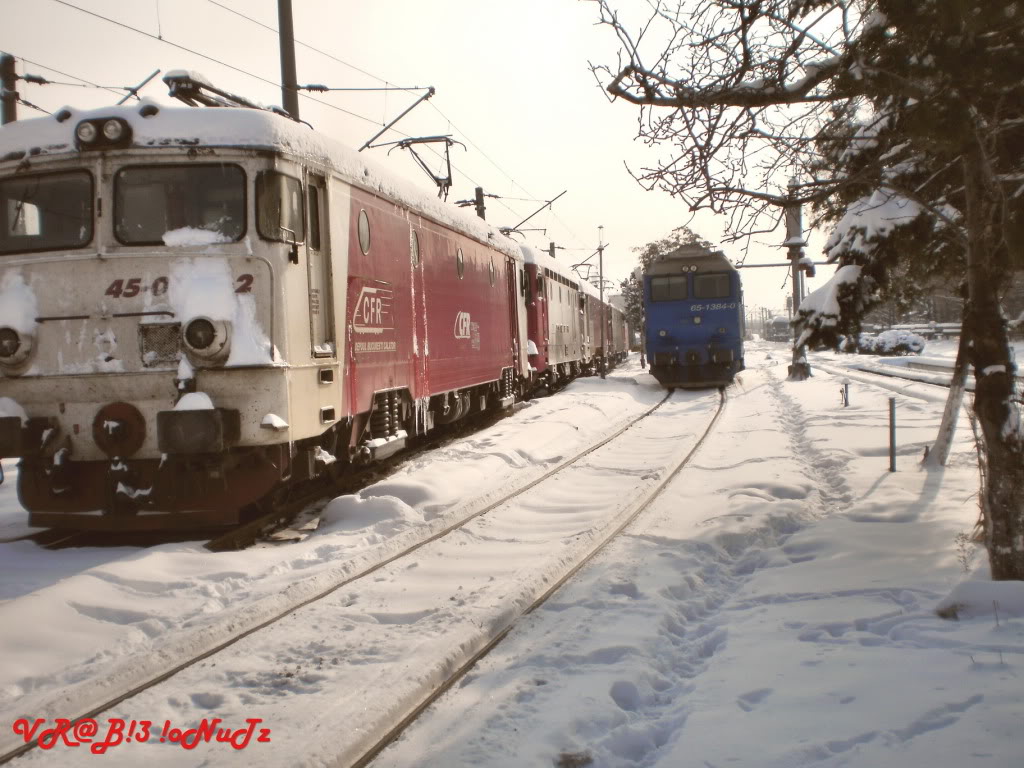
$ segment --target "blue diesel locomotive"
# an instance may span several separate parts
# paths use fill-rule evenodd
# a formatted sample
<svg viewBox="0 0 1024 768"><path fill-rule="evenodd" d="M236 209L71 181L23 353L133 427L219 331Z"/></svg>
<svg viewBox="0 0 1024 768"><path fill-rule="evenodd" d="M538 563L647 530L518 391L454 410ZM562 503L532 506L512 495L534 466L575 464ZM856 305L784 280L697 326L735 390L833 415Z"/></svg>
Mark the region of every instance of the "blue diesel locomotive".
<svg viewBox="0 0 1024 768"><path fill-rule="evenodd" d="M741 283L738 272L721 251L713 251L697 245L688 245L658 257L651 263L643 277L646 351L652 375L666 388L722 386L731 383L736 373L744 368L744 314Z"/></svg>

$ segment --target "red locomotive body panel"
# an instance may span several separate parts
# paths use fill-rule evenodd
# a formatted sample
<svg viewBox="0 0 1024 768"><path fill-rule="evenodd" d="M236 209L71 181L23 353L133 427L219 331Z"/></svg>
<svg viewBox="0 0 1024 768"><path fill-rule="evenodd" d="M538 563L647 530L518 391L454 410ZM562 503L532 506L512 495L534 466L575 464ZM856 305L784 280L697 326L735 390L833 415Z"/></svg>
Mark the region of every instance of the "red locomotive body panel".
<svg viewBox="0 0 1024 768"><path fill-rule="evenodd" d="M466 237L429 223L427 245L421 263L425 291L428 298L426 309L427 376L430 395L499 380L503 369L515 366L514 347L518 333L515 325L513 308L514 294L510 294L509 257Z"/></svg>
<svg viewBox="0 0 1024 768"><path fill-rule="evenodd" d="M353 188L350 215L348 298L349 315L345 331L347 352L346 356L350 414L369 411L374 392L414 386L416 361L412 317L409 227L404 211L392 203ZM360 228L369 233L368 249L364 255L360 242ZM360 217L365 215L366 227L360 227Z"/></svg>
<svg viewBox="0 0 1024 768"><path fill-rule="evenodd" d="M350 211L348 352L347 357L351 414L369 412L375 392L407 388L413 400L502 379L502 371L515 365L514 350L518 340L512 275L515 267L511 257L354 187ZM360 243L360 217L365 215L370 244L365 254Z"/></svg>

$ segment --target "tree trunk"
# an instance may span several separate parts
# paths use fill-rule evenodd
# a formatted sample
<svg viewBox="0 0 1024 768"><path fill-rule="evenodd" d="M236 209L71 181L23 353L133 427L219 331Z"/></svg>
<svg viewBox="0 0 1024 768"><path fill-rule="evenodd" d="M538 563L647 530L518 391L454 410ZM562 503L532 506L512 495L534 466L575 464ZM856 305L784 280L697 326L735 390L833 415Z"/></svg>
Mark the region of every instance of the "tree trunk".
<svg viewBox="0 0 1024 768"><path fill-rule="evenodd" d="M794 346L792 352L792 363L788 369L788 380L793 381L802 381L812 376L811 371L806 355L806 346Z"/></svg>
<svg viewBox="0 0 1024 768"><path fill-rule="evenodd" d="M950 382L950 388L936 440L923 462L925 467L943 467L947 462L956 428L957 422L963 399L968 371L968 358L969 336L964 318L963 318L956 359Z"/></svg>
<svg viewBox="0 0 1024 768"><path fill-rule="evenodd" d="M981 496L986 542L993 580L1024 580L1024 437L1021 430L1020 409L1014 398L1015 366L1012 362L1006 323L1000 308L997 287L1002 276L997 264L997 249L1000 242L999 205L984 180L982 152L977 147L966 153L963 161L968 243L968 299L965 316L971 339L969 356L975 372L975 410L982 434L985 481Z"/></svg>

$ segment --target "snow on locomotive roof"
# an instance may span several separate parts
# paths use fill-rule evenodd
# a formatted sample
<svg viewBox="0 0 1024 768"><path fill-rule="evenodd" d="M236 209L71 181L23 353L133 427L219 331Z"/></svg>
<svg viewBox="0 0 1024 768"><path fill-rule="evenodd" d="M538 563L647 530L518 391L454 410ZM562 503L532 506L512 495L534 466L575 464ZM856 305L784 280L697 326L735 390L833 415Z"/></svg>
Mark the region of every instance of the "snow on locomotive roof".
<svg viewBox="0 0 1024 768"><path fill-rule="evenodd" d="M330 167L348 182L399 202L437 222L447 226L518 259L522 257L518 245L476 216L444 202L384 169L345 145L304 125L268 111L230 107L172 107L143 98L139 104L86 110L64 107L51 116L12 122L0 127L0 163L44 156L76 152L75 129L82 120L116 118L126 121L132 129L132 147L214 146L272 150L292 155L301 160Z"/></svg>
<svg viewBox="0 0 1024 768"><path fill-rule="evenodd" d="M527 263L532 263L549 270L580 286L581 290L596 299L600 299L600 291L588 282L582 279L563 263L553 258L548 254L526 245L520 245L523 259Z"/></svg>
<svg viewBox="0 0 1024 768"><path fill-rule="evenodd" d="M645 274L672 274L689 270L690 267L695 267L699 270L737 271L735 267L722 251L709 249L696 245L684 245L671 252L657 256L647 269Z"/></svg>

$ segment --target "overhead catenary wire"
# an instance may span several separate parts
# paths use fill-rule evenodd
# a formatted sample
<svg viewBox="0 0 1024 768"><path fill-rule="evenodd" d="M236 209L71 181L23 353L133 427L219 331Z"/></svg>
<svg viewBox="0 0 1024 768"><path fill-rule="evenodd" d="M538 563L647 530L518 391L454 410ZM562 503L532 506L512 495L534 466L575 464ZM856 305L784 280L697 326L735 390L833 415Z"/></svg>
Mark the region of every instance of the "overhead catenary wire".
<svg viewBox="0 0 1024 768"><path fill-rule="evenodd" d="M472 147L487 161L513 184L531 196L523 202L538 202L542 200L525 187L499 165L477 144L446 115L436 103L430 101L429 105ZM338 63L372 79L387 85L389 81L317 47L296 39L296 44ZM215 0L206 0L211 4L248 21L251 23L275 34L279 34L278 28L269 25ZM578 235L559 218L554 214L556 219L577 242L582 242ZM391 86L383 90L401 90L409 92L420 89ZM481 185L455 166L475 187ZM514 200L517 199L500 195L498 199ZM517 213L507 206L503 205L510 213ZM345 90L347 89L333 89L329 90ZM407 135L397 130L402 135Z"/></svg>
<svg viewBox="0 0 1024 768"><path fill-rule="evenodd" d="M280 88L281 84L235 66L216 58L127 24L80 7L64 0L51 0L51 1L128 30L199 57L272 86ZM354 112L307 95L300 92L299 95L308 100L365 121L376 124L376 121Z"/></svg>
<svg viewBox="0 0 1024 768"><path fill-rule="evenodd" d="M463 131L433 102L429 105L443 118L464 138L466 143L472 147L510 181L532 197L538 199L535 195L520 184L500 166ZM297 39L295 43L379 82L387 84L389 81L323 50ZM208 3L223 9L252 23L276 34L280 32L272 25L268 25L241 12L215 0L207 0ZM393 87L388 90L415 90L411 89Z"/></svg>
<svg viewBox="0 0 1024 768"><path fill-rule="evenodd" d="M281 84L248 71L217 58L164 38L162 34L156 35L128 24L81 7L65 0L51 0L58 4L113 25L196 56L238 73L275 87L280 88ZM534 195L496 163L440 110L432 105L478 152L513 184L529 194ZM300 96L309 101L369 123L377 124L376 120L300 92ZM381 82L386 81L349 63L304 43L300 44ZM207 1L269 30L273 28L212 0ZM456 166L455 167L464 177L477 187L482 185ZM499 203L514 216L521 216L499 198ZM88 82L82 78L60 72L64 76ZM400 131L395 131L401 135L407 135Z"/></svg>
<svg viewBox="0 0 1024 768"><path fill-rule="evenodd" d="M17 100L20 104L48 115L52 114L52 113L24 99L19 96Z"/></svg>
<svg viewBox="0 0 1024 768"><path fill-rule="evenodd" d="M51 0L59 4L86 14L186 52L195 55L231 70L276 87L281 87L281 84L260 76L198 51L116 20L77 6L65 0ZM377 124L376 120L312 97L299 91L299 95L308 100L370 123ZM459 169L461 173L475 185L479 184ZM518 215L514 210L505 206L514 215ZM250 19L261 26L267 26ZM403 135L407 135L400 131L395 131Z"/></svg>
<svg viewBox="0 0 1024 768"><path fill-rule="evenodd" d="M40 67L49 71L54 72L64 77L68 77L80 81L87 87L91 87L106 90L120 95L117 87L99 85L88 80L59 70L48 66L11 53L18 62L24 64L28 64L34 67ZM63 83L51 83L57 85L66 85ZM70 86L76 84L66 84Z"/></svg>

